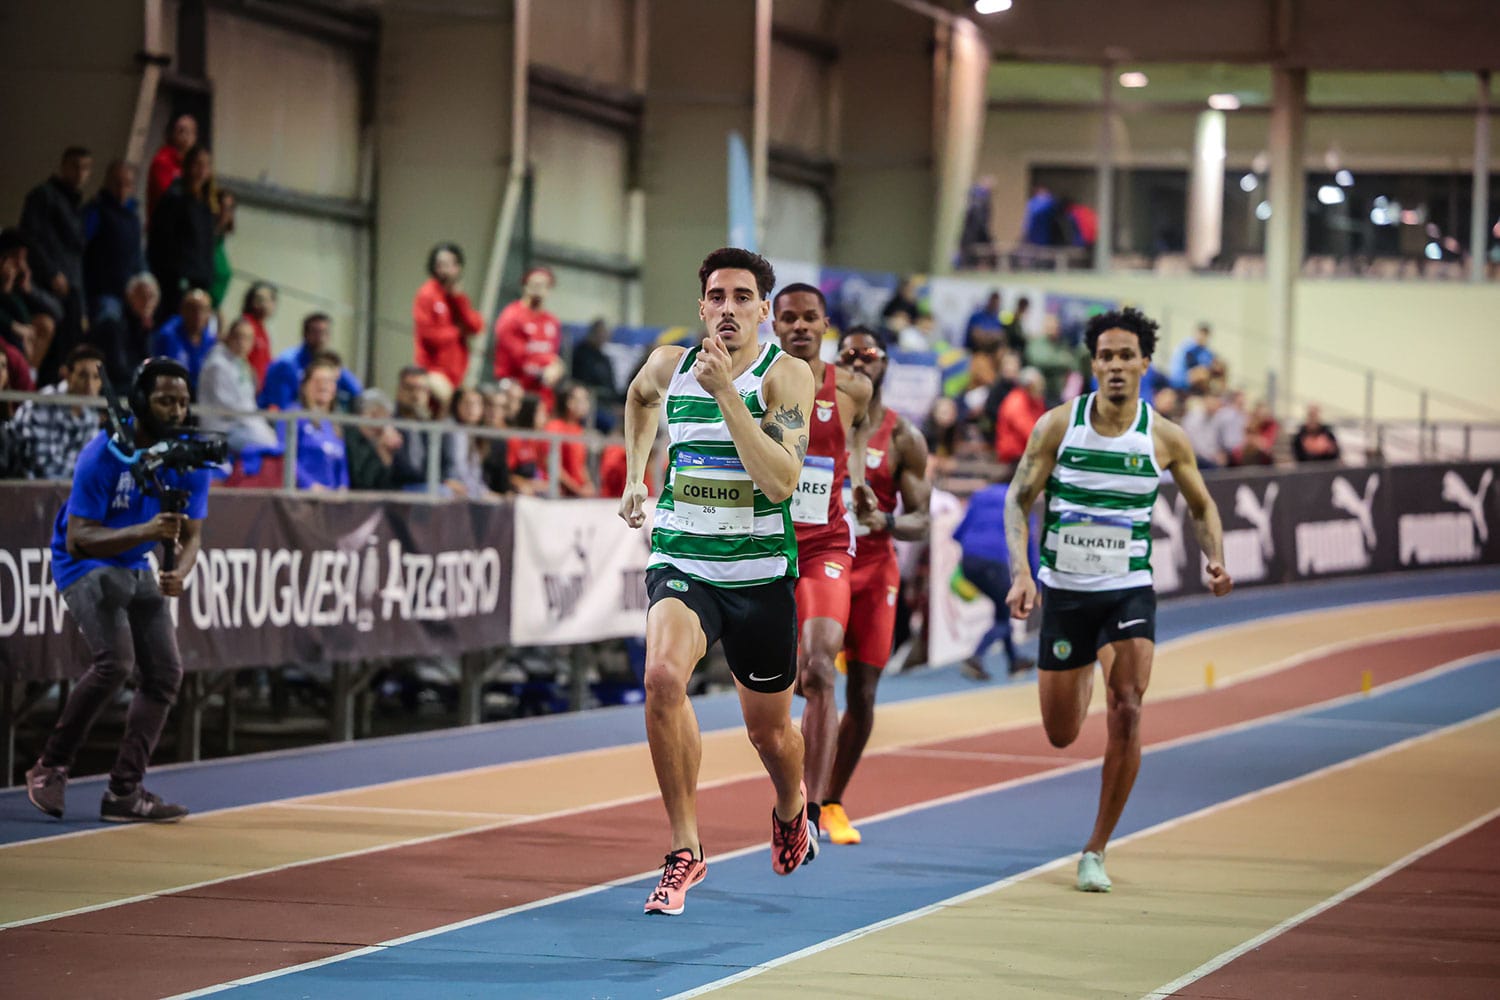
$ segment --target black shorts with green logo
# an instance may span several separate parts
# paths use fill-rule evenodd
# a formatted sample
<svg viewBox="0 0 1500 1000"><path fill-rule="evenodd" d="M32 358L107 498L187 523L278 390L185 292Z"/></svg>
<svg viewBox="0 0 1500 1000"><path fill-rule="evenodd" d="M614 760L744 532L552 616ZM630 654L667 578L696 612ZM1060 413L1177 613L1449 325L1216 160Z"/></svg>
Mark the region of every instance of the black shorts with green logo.
<svg viewBox="0 0 1500 1000"><path fill-rule="evenodd" d="M1126 639L1155 639L1156 593L1150 586L1098 592L1056 589L1042 585L1040 589L1042 613L1038 665L1041 670L1065 670L1093 664L1102 645Z"/></svg>
<svg viewBox="0 0 1500 1000"><path fill-rule="evenodd" d="M706 649L720 640L729 667L736 680L748 689L763 693L778 693L792 687L796 678L798 630L794 576L749 587L720 587L700 581L671 566L658 566L647 569L646 582L650 607L665 599L678 599L696 614L706 638Z"/></svg>

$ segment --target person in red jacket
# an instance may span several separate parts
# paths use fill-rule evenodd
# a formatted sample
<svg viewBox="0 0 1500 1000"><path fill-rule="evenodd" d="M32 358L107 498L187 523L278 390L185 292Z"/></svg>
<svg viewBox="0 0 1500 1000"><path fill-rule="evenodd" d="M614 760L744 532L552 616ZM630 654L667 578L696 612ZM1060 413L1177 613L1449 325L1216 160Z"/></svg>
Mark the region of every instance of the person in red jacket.
<svg viewBox="0 0 1500 1000"><path fill-rule="evenodd" d="M591 390L579 383L564 383L559 389L561 402L558 415L545 423L543 430L553 434L582 436L588 423L593 401ZM562 444L559 462L559 487L562 496L579 497L591 497L599 494L587 468L587 447L583 444ZM550 453L545 460L550 462Z"/></svg>
<svg viewBox="0 0 1500 1000"><path fill-rule="evenodd" d="M256 281L248 289L243 299L242 318L249 322L254 334L253 346L246 360L255 374L257 393L263 384L267 370L273 359L270 337L265 325L274 315L278 302L278 291L275 285L264 281Z"/></svg>
<svg viewBox="0 0 1500 1000"><path fill-rule="evenodd" d="M465 293L459 290L464 264L463 252L456 244L446 242L436 245L430 252L427 266L430 277L417 292L413 306L415 337L414 363L428 372L431 391L440 408L465 379L469 363L469 337L482 330L483 321Z"/></svg>
<svg viewBox="0 0 1500 1000"><path fill-rule="evenodd" d="M497 381L507 378L516 379L526 391L540 396L550 410L554 401L554 388L564 374L565 366L560 357L560 324L555 316L543 308L546 296L556 284L552 272L543 266L527 270L523 280L523 295L502 311L495 324L495 353L494 374Z"/></svg>
<svg viewBox="0 0 1500 1000"><path fill-rule="evenodd" d="M1001 403L996 426L996 458L1003 463L1016 463L1024 453L1034 427L1046 412L1045 391L1045 379L1037 368L1027 367L1020 372L1017 385Z"/></svg>
<svg viewBox="0 0 1500 1000"><path fill-rule="evenodd" d="M196 120L192 115L184 114L174 118L169 127L166 140L153 157L149 168L147 194L147 214L151 213L166 190L181 173L184 154L197 143L198 127Z"/></svg>

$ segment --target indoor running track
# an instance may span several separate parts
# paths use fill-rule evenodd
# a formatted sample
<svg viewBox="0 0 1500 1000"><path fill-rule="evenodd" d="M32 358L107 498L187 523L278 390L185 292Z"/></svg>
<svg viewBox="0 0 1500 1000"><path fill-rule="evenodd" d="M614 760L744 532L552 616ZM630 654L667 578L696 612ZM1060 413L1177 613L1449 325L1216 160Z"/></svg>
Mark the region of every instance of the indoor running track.
<svg viewBox="0 0 1500 1000"><path fill-rule="evenodd" d="M1500 993L1500 571L1488 568L1268 589L1164 605L1157 665L1145 712L1146 761L1110 853L1111 895L1073 892L1073 865L1094 813L1104 724L1096 710L1075 747L1055 751L1041 734L1033 683L973 685L946 669L893 677L885 684L875 738L846 801L866 840L856 848L826 845L815 863L783 879L769 871L769 784L744 738L732 695L698 700L705 744L700 810L710 872L675 919L640 914L667 843L638 706L155 770L152 785L197 811L178 827L106 828L94 821L101 780L73 781L67 822L46 820L16 790L0 794L0 991L6 998L233 994L254 997L553 997L786 996L804 990L823 997L1493 997Z"/></svg>

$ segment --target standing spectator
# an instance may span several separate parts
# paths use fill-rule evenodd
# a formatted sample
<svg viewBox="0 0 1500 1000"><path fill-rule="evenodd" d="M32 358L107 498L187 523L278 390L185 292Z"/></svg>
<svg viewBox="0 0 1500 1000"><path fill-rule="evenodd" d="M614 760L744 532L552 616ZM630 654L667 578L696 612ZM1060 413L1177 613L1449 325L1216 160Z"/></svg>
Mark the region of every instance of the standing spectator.
<svg viewBox="0 0 1500 1000"><path fill-rule="evenodd" d="M192 115L184 114L173 119L169 125L164 143L152 158L148 176L147 205L148 215L154 213L156 207L169 187L181 174L186 153L198 143L198 129L196 120Z"/></svg>
<svg viewBox="0 0 1500 1000"><path fill-rule="evenodd" d="M1238 457L1238 464L1248 466L1273 464L1275 447L1280 433L1279 425L1275 419L1269 406L1263 401L1258 400L1253 406L1248 418L1243 446Z"/></svg>
<svg viewBox="0 0 1500 1000"><path fill-rule="evenodd" d="M600 432L607 433L616 426L619 412L623 403L623 397L616 384L614 367L603 346L610 341L611 332L607 323L601 317L591 324L584 338L575 344L572 355L571 376L573 380L589 388L594 395L597 405L595 425Z"/></svg>
<svg viewBox="0 0 1500 1000"><path fill-rule="evenodd" d="M970 190L960 235L959 267L975 267L982 263L993 265L994 260L993 241L990 225L991 213L991 194L994 184L993 177L982 177Z"/></svg>
<svg viewBox="0 0 1500 1000"><path fill-rule="evenodd" d="M424 430L401 429L403 442L394 457L393 476L397 489L426 490L428 455L431 446L431 435ZM427 422L431 421L429 374L423 369L414 365L403 368L398 375L395 416L402 419ZM448 478L441 459L441 447L439 442L439 483Z"/></svg>
<svg viewBox="0 0 1500 1000"><path fill-rule="evenodd" d="M592 406L592 397L588 387L575 383L564 383L560 392L560 409L558 415L544 425L544 431L554 434L583 436ZM563 444L559 462L559 484L561 495L572 497L591 497L597 495L597 489L587 469L587 449L585 444Z"/></svg>
<svg viewBox="0 0 1500 1000"><path fill-rule="evenodd" d="M30 268L36 283L61 305L58 329L38 367L39 382L49 383L56 377L62 360L81 339L86 326L83 262L85 247L82 194L92 169L92 155L85 149L74 145L64 151L57 174L30 191L23 204L20 227L31 241Z"/></svg>
<svg viewBox="0 0 1500 1000"><path fill-rule="evenodd" d="M919 276L909 275L903 278L897 290L882 308L881 318L883 322L888 322L895 312L904 312L910 321L919 315L918 297L921 284Z"/></svg>
<svg viewBox="0 0 1500 1000"><path fill-rule="evenodd" d="M99 410L80 406L47 405L34 400L22 404L14 420L16 433L25 441L30 453L29 477L36 479L65 480L71 478L78 455L99 430ZM103 355L92 345L78 345L70 351L62 366L63 381L41 389L42 395L69 395L97 397L101 394Z"/></svg>
<svg viewBox="0 0 1500 1000"><path fill-rule="evenodd" d="M480 453L482 457L481 468L487 489L498 495L505 496L515 492L511 482L507 439L501 438L481 437L477 439ZM508 400L505 392L497 389L485 392L482 420L484 427L491 429L503 429L508 426Z"/></svg>
<svg viewBox="0 0 1500 1000"><path fill-rule="evenodd" d="M1040 371L1045 381L1048 406L1055 406L1069 398L1066 391L1070 378L1089 369L1087 352L1078 346L1067 343L1063 338L1060 321L1055 314L1048 314L1044 322L1044 336L1030 340L1027 345L1025 355L1026 364Z"/></svg>
<svg viewBox="0 0 1500 1000"><path fill-rule="evenodd" d="M128 279L124 292L124 309L113 316L109 310L102 311L91 327L89 340L102 351L105 357L106 371L113 385L123 391L129 386L137 367L150 353L155 327L155 313L160 295L157 282L149 272L142 271Z"/></svg>
<svg viewBox="0 0 1500 1000"><path fill-rule="evenodd" d="M527 271L523 281L523 296L504 309L495 323L495 379L515 378L525 391L540 396L549 409L554 401L554 388L564 374L564 365L559 357L560 326L555 316L543 309L545 298L555 285L553 273L545 267L534 267Z"/></svg>
<svg viewBox="0 0 1500 1000"><path fill-rule="evenodd" d="M996 642L1002 643L1007 659L1009 674L1016 674L1032 668L1035 663L1020 656L1014 644L1006 598L1011 582L1005 527L1005 502L1009 483L994 483L978 491L970 497L964 516L952 536L962 549L960 568L962 575L994 603L994 616L990 627L980 640L974 652L964 663L962 672L973 679L986 680L991 676L983 664L983 657Z"/></svg>
<svg viewBox="0 0 1500 1000"><path fill-rule="evenodd" d="M92 323L123 316L127 282L144 269L143 234L138 202L134 196L136 173L135 167L121 159L109 164L102 189L84 208L84 230L86 242L83 265L84 281L89 297L89 315Z"/></svg>
<svg viewBox="0 0 1500 1000"><path fill-rule="evenodd" d="M1056 201L1048 187L1039 185L1035 189L1025 208L1022 237L1024 243L1042 246L1056 245Z"/></svg>
<svg viewBox="0 0 1500 1000"><path fill-rule="evenodd" d="M256 409L256 389L254 373L247 360L254 341L254 332L249 320L242 318L233 322L222 339L210 350L199 373L197 390L198 402L204 406L237 411L252 411ZM200 417L201 425L207 430L224 433L233 452L274 450L278 444L278 437L264 417L256 416L225 417L203 413Z"/></svg>
<svg viewBox="0 0 1500 1000"><path fill-rule="evenodd" d="M351 490L391 491L398 488L395 479L395 457L402 445L403 434L393 426L388 424L381 426L361 425L347 429L344 437ZM389 399L380 389L366 389L358 398L355 411L361 416L376 419L386 419L392 417L393 409Z"/></svg>
<svg viewBox="0 0 1500 1000"><path fill-rule="evenodd" d="M162 290L158 318L162 319L176 313L184 292L191 288L208 290L216 279L214 258L218 221L214 202L212 153L204 146L193 146L183 157L181 174L166 190L150 217L148 231L148 260Z"/></svg>
<svg viewBox="0 0 1500 1000"><path fill-rule="evenodd" d="M1211 335L1211 326L1205 322L1199 322L1192 339L1183 342L1174 353L1169 374L1171 384L1180 391L1187 391L1194 387L1207 386L1216 357L1208 345Z"/></svg>
<svg viewBox="0 0 1500 1000"><path fill-rule="evenodd" d="M1322 422L1320 407L1316 404L1308 404L1305 420L1298 429L1293 439L1293 452L1298 462L1338 461L1341 455L1340 447L1332 430Z"/></svg>
<svg viewBox="0 0 1500 1000"><path fill-rule="evenodd" d="M1006 396L999 410L996 427L996 459L1003 463L1017 463L1024 452L1034 427L1046 412L1045 381L1038 369L1028 367L1021 370L1018 377L1018 385Z"/></svg>
<svg viewBox="0 0 1500 1000"><path fill-rule="evenodd" d="M440 243L430 251L427 268L430 277L417 292L413 305L415 336L415 363L428 372L431 392L441 406L446 404L456 388L464 383L469 365L470 352L468 338L482 331L484 321L460 287L464 264L463 252L455 243Z"/></svg>
<svg viewBox="0 0 1500 1000"><path fill-rule="evenodd" d="M1024 328L1025 320L1030 306L1029 297L1021 296L1017 301L1015 309L1010 313L1002 315L1002 326L1004 331L1006 347L1023 357L1028 339Z"/></svg>
<svg viewBox="0 0 1500 1000"><path fill-rule="evenodd" d="M466 429L480 427L484 416L484 398L478 389L459 387L455 389L450 400L449 414L456 427L443 437L444 464L448 472L444 484L455 496L471 498L485 498L488 493L484 477L483 458L478 439Z"/></svg>
<svg viewBox="0 0 1500 1000"><path fill-rule="evenodd" d="M306 368L316 356L328 352L331 335L331 320L327 313L313 312L304 317L302 324L302 344L282 352L268 367L258 400L262 409L285 409L294 405ZM346 411L351 408L363 390L359 380L346 368L342 368L337 377L337 408Z"/></svg>
<svg viewBox="0 0 1500 1000"><path fill-rule="evenodd" d="M296 483L299 489L328 490L348 489L350 482L345 444L338 426L325 418L333 412L342 363L336 354L322 353L313 358L303 371L299 393L300 408L308 414L295 420L297 436Z"/></svg>
<svg viewBox="0 0 1500 1000"><path fill-rule="evenodd" d="M217 340L210 298L205 290L194 288L181 297L179 314L168 319L152 338L151 355L169 357L185 367L191 376L190 388L196 392L203 363Z"/></svg>
<svg viewBox="0 0 1500 1000"><path fill-rule="evenodd" d="M270 337L266 325L274 315L278 304L278 291L275 285L264 281L256 281L246 291L242 305L242 315L251 325L254 335L254 343L247 359L255 374L257 391L262 387L272 358Z"/></svg>

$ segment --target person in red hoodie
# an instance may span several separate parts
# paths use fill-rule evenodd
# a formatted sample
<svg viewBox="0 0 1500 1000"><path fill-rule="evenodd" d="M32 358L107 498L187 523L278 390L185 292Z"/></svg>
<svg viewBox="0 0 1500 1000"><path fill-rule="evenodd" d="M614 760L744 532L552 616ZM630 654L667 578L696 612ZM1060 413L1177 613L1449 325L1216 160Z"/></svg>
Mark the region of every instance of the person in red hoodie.
<svg viewBox="0 0 1500 1000"><path fill-rule="evenodd" d="M1016 386L1001 403L996 426L996 459L1003 463L1016 463L1024 453L1034 427L1046 412L1045 391L1045 379L1037 368L1027 367L1019 373Z"/></svg>
<svg viewBox="0 0 1500 1000"><path fill-rule="evenodd" d="M516 379L526 391L540 396L550 410L554 401L554 388L565 373L565 366L560 357L560 324L555 316L543 308L546 296L556 284L553 273L545 267L533 267L523 277L523 295L502 311L495 324L495 353L494 374L497 381L507 378Z"/></svg>
<svg viewBox="0 0 1500 1000"><path fill-rule="evenodd" d="M452 394L453 389L464 383L469 363L469 337L483 329L483 321L465 293L459 290L464 264L463 252L455 243L443 242L432 248L428 260L429 278L417 292L413 306L415 334L415 363L428 372L431 391L440 408Z"/></svg>
<svg viewBox="0 0 1500 1000"><path fill-rule="evenodd" d="M198 125L193 115L183 114L173 119L168 129L166 140L153 157L149 169L147 195L147 211L149 215L173 181L181 174L183 157L197 142Z"/></svg>
<svg viewBox="0 0 1500 1000"><path fill-rule="evenodd" d="M273 358L266 323L274 314L278 303L278 291L275 285L264 281L256 281L248 289L243 299L242 318L249 322L254 334L253 346L246 360L255 374L257 393L263 384L267 370Z"/></svg>
<svg viewBox="0 0 1500 1000"><path fill-rule="evenodd" d="M551 434L583 436L588 423L593 402L592 394L586 385L568 382L559 387L560 404L558 415L546 422L543 429ZM562 496L591 497L599 494L587 468L587 447L583 444L562 444L559 462L559 487Z"/></svg>

